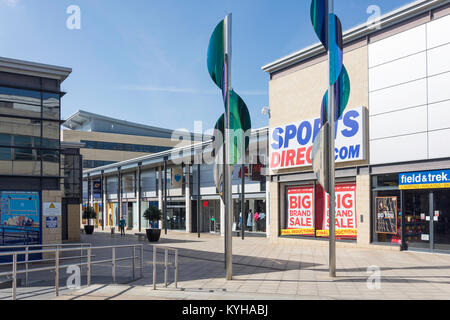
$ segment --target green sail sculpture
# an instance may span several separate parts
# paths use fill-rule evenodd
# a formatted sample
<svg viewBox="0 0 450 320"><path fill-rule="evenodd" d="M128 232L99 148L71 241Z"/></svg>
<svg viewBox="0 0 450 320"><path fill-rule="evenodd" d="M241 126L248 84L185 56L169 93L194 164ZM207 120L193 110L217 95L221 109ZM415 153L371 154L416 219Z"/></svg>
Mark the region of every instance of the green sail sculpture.
<svg viewBox="0 0 450 320"><path fill-rule="evenodd" d="M230 157L228 164L233 165L237 164L240 159L245 159L242 148L244 143L244 153L248 150L250 138L251 120L248 109L244 101L235 91L231 90L227 87L228 79L227 61L228 57L226 53L225 46L226 33L225 26L225 20L222 20L214 30L209 43L207 58L207 63L208 71L213 81L222 91L222 96L226 114L227 110L228 98L229 100L230 113L229 125L232 135L232 140L230 148ZM216 157L214 174L217 191L220 193L223 188L223 160L226 158L218 151ZM215 150L222 150L225 131L224 118L223 114L217 122L215 128Z"/></svg>

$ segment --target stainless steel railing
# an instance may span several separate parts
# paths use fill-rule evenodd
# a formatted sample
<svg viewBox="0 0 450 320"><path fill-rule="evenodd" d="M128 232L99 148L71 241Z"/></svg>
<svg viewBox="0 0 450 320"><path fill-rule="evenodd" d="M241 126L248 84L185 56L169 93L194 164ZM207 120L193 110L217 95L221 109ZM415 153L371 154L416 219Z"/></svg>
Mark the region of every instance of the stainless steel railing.
<svg viewBox="0 0 450 320"><path fill-rule="evenodd" d="M55 254L55 258L50 260L55 261L55 266L32 268L33 269L20 270L16 269L18 264L17 257L24 254L24 251L6 252L0 252L0 257L5 256L12 256L12 270L7 272L0 273L0 276L12 276L12 299L16 301L17 289L17 277L19 274L43 271L55 271L55 292L56 296L59 296L59 269L75 265L82 267L87 265L87 285L91 286L91 274L93 265L98 264L111 263L112 269L112 279L114 284L116 280L116 264L120 261L132 260L132 272L133 280L136 280L135 267L137 257L136 254L136 249L140 250L140 277L143 278L144 248L142 244L137 244L135 245L124 245L110 246L94 247L90 246L81 250L87 250L87 262L82 262L74 264L61 265L59 261L63 259L59 255L64 252L72 252L76 250L80 250L80 248L66 248L58 247L54 249L49 249L33 250L32 253L42 253ZM111 249L112 251L112 258L93 261L92 258L92 251ZM117 258L116 254L116 250L122 248L131 248L132 252L132 256L130 257Z"/></svg>
<svg viewBox="0 0 450 320"><path fill-rule="evenodd" d="M92 247L90 243L69 243L67 244L50 244L28 245L18 245L4 246L0 246L0 251L6 249L17 249L18 256L24 255L24 261L17 261L16 264L18 265L25 264L25 285L28 285L28 273L29 265L33 263L39 263L46 262L55 261L55 259L42 259L30 260L29 257L31 255L37 253L36 250L29 250L35 248L54 248L59 249L65 247L74 247L72 251L76 251L80 250L80 255L78 256L60 257L60 260L80 259L81 264L83 259L88 257L83 255L83 251L88 247ZM0 266L11 265L15 262L0 262Z"/></svg>
<svg viewBox="0 0 450 320"><path fill-rule="evenodd" d="M152 245L153 249L153 289L156 290L156 282L157 264L164 265L164 283L166 288L168 285L168 271L169 267L174 267L174 280L175 288L177 288L178 280L178 249L169 248L155 245ZM159 248L164 249L164 262L157 262L157 249ZM168 254L170 251L174 252L174 262L169 262Z"/></svg>

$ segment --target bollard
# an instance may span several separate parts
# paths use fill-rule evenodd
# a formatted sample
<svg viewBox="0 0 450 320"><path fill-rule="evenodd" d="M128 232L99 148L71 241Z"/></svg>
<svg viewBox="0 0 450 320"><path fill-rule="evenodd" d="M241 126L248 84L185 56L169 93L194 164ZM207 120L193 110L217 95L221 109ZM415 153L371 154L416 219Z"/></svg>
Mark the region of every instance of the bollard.
<svg viewBox="0 0 450 320"><path fill-rule="evenodd" d="M164 271L164 276L165 286L167 289L168 281L168 248L165 248L165 259L164 266L165 270Z"/></svg>
<svg viewBox="0 0 450 320"><path fill-rule="evenodd" d="M140 270L141 278L143 278L143 268L144 256L144 252L143 245L140 245L141 249L140 262Z"/></svg>
<svg viewBox="0 0 450 320"><path fill-rule="evenodd" d="M135 267L136 251L136 247L137 246L133 245L132 250L132 256L133 254L132 263L132 270L133 280L135 280Z"/></svg>
<svg viewBox="0 0 450 320"><path fill-rule="evenodd" d="M155 246L153 246L153 289L156 290L156 261L157 247Z"/></svg>
<svg viewBox="0 0 450 320"><path fill-rule="evenodd" d="M178 250L175 250L175 265L174 276L175 288L177 288L178 274Z"/></svg>
<svg viewBox="0 0 450 320"><path fill-rule="evenodd" d="M116 281L116 249L115 251L116 247L112 248L112 273L113 283L117 282Z"/></svg>
<svg viewBox="0 0 450 320"><path fill-rule="evenodd" d="M87 265L88 270L87 273L87 285L90 286L91 284L91 248L88 248L87 252L88 254L87 261L88 267Z"/></svg>

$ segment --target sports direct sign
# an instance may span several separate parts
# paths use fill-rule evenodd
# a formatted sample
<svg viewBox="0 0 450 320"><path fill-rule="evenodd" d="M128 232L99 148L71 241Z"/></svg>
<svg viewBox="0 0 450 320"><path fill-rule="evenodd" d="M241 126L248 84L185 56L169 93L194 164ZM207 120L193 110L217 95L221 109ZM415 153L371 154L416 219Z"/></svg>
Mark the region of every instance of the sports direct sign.
<svg viewBox="0 0 450 320"><path fill-rule="evenodd" d="M320 119L318 118L294 123L279 127L271 128L269 133L270 145L270 168L272 172L281 169L300 167L312 166L312 162L311 155L313 143L320 129ZM360 107L345 112L341 118L336 122L336 127L335 158L336 162L343 162L361 160L366 159L365 140L365 108Z"/></svg>

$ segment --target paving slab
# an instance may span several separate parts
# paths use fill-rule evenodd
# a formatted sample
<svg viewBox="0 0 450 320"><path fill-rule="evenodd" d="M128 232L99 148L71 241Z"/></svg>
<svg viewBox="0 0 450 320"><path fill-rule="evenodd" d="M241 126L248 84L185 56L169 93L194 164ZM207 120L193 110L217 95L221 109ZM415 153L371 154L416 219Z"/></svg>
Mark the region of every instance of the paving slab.
<svg viewBox="0 0 450 320"><path fill-rule="evenodd" d="M236 300L247 299L271 300L276 299L300 300L307 299L380 299L386 300L403 299L441 299L448 300L450 296L450 255L415 252L405 252L376 249L342 248L337 249L337 277L333 279L328 276L328 247L317 244L303 245L300 239L295 246L287 244L275 244L264 238L233 238L233 271L234 277L232 281L225 280L225 269L222 237L209 234L202 234L199 240L196 235L169 231L167 235L163 234L158 244L157 257L159 262L164 261L164 247L177 249L179 254L178 277L178 285L175 289L173 269L168 269L168 288L164 284L164 267L158 264L156 282L158 290L153 290L153 245L145 241L138 241L137 236L130 234L123 236L100 232L82 236L82 241L97 246L142 244L144 248L143 278L138 278L140 274L139 259L135 263L135 277L133 281L131 261L120 263L116 269L116 284L112 284L111 267L109 263L93 266L92 285L86 288L86 268L82 272L82 288L75 290L68 290L65 285L68 275L60 271L61 297L56 297L54 293L54 273L40 273L29 277L31 286L18 288L18 299L129 299L133 300L152 299L218 299ZM371 266L376 266L379 271L380 289L371 289L369 278L376 274L367 268ZM0 290L0 300L11 299L11 289ZM95 259L106 258L110 252L98 252ZM118 251L118 256L131 255L131 249ZM174 255L170 252L169 260L174 261Z"/></svg>

